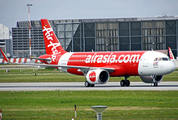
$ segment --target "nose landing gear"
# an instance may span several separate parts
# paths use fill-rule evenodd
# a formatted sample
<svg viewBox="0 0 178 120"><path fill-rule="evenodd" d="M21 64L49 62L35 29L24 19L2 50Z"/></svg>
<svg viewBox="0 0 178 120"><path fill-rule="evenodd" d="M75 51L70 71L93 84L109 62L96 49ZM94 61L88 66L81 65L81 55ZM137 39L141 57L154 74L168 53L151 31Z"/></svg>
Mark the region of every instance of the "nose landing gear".
<svg viewBox="0 0 178 120"><path fill-rule="evenodd" d="M158 83L157 82L153 82L151 85L156 87L157 85L158 87Z"/></svg>
<svg viewBox="0 0 178 120"><path fill-rule="evenodd" d="M156 76L153 76L153 81L152 86L156 86L154 87L158 86L158 84L156 80Z"/></svg>

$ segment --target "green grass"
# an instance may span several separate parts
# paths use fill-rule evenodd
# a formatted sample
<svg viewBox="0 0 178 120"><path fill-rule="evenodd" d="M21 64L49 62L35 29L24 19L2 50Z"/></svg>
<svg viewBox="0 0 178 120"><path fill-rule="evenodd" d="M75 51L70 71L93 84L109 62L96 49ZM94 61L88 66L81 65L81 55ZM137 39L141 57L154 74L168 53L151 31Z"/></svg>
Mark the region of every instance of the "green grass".
<svg viewBox="0 0 178 120"><path fill-rule="evenodd" d="M56 70L50 69L29 69L25 70L21 69L22 70L10 70L9 74L8 72L7 74L5 70L0 70L0 82L83 82L85 81L85 77L83 76L79 76L66 73L60 71L55 69ZM163 80L164 81L178 81L178 72L176 71L173 72L173 73L166 75L164 75ZM112 82L118 82L125 78L123 77L111 77L109 81ZM141 81L140 77L137 77L133 76L129 78L128 78L131 82L136 81ZM36 76L35 74L36 72Z"/></svg>
<svg viewBox="0 0 178 120"><path fill-rule="evenodd" d="M142 120L145 119L173 119L173 120L178 118L178 103L177 105L178 97L178 91L22 91L20 92L0 92L0 108L3 112L3 119L20 119L24 120L39 119L50 119L71 120L74 116L74 105L77 104L77 118L74 120L96 120L96 114L91 108L91 106L100 105L104 105L109 106L103 114L103 120L133 119L137 120L138 119ZM41 69L37 70L33 69L24 70L11 70L7 74L4 70L0 70L0 82L85 82L85 76L77 76L51 69ZM175 71L172 73L164 76L163 81L178 81L178 72ZM110 81L119 82L123 77L120 78L116 77L114 78L110 78ZM130 77L129 80L132 81L141 81L139 77Z"/></svg>
<svg viewBox="0 0 178 120"><path fill-rule="evenodd" d="M25 92L0 92L0 109L2 109L3 119L25 119L23 120L32 119L50 119L71 120L74 116L74 105L77 105L77 118L74 120L96 120L95 116L96 114L91 108L91 106L100 105L104 105L109 106L103 114L103 120L134 119L141 119L139 120L148 119L178 119L178 103L177 105L178 97L178 91L42 91L27 91Z"/></svg>

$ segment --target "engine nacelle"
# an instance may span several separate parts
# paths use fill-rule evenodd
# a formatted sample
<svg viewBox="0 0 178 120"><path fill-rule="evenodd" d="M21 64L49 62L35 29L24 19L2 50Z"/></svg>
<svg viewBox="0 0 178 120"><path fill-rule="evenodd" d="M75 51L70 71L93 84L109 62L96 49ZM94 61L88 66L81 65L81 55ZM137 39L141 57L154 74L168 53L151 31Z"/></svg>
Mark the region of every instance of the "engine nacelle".
<svg viewBox="0 0 178 120"><path fill-rule="evenodd" d="M140 76L141 80L145 83L153 83L153 76ZM158 84L163 78L163 75L161 76L155 76L155 80Z"/></svg>
<svg viewBox="0 0 178 120"><path fill-rule="evenodd" d="M87 73L86 77L87 81L91 84L104 84L108 82L110 76L108 72L108 71L100 69L96 70L91 70Z"/></svg>

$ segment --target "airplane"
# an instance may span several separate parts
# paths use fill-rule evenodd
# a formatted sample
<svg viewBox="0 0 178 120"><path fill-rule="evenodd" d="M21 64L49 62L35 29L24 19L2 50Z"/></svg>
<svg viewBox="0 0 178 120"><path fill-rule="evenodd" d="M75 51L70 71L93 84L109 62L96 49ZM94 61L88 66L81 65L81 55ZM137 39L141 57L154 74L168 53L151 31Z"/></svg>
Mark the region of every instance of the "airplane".
<svg viewBox="0 0 178 120"><path fill-rule="evenodd" d="M0 59L0 64L13 63L13 64L24 63L40 63L40 61L39 60L34 58L36 60L33 60L33 58L8 58L1 48L0 49L0 50L4 58L2 59Z"/></svg>
<svg viewBox="0 0 178 120"><path fill-rule="evenodd" d="M127 79L131 76L140 76L141 80L146 83L150 83L154 86L158 86L158 83L162 81L163 75L171 73L175 70L175 66L174 62L170 60L168 56L160 52L152 51L119 51L97 52L66 52L62 47L54 32L47 19L41 19L41 22L44 39L46 51L46 54L40 56L36 59L40 60L43 64L30 64L28 65L47 66L51 66L63 71L73 74L78 75L86 76L85 87L93 87L97 84L106 84L109 80L110 77L125 77L125 79L120 81L120 86L130 86L130 81Z"/></svg>

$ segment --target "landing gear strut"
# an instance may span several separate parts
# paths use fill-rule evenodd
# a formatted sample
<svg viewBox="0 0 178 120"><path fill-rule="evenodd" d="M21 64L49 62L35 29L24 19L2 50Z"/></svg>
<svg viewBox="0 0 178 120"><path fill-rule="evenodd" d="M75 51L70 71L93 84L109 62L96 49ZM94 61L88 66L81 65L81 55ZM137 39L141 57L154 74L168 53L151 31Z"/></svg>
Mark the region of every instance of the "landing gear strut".
<svg viewBox="0 0 178 120"><path fill-rule="evenodd" d="M130 81L126 79L130 76L125 76L125 80L121 80L120 83L120 84L122 87L125 86L130 86Z"/></svg>
<svg viewBox="0 0 178 120"><path fill-rule="evenodd" d="M96 85L94 84L90 84L87 80L85 83L85 87L94 87Z"/></svg>

